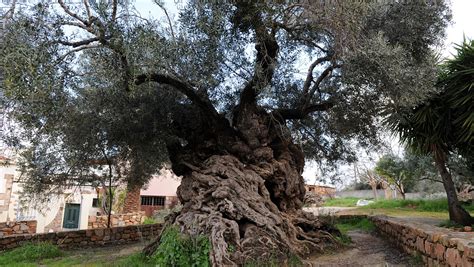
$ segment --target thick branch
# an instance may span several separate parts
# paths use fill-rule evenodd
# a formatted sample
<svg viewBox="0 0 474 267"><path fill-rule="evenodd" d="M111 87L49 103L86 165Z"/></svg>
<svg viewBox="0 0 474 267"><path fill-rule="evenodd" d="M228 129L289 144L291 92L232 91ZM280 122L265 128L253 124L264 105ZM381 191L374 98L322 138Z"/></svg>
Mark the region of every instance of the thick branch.
<svg viewBox="0 0 474 267"><path fill-rule="evenodd" d="M115 21L117 17L118 1L119 0L113 0L112 5L112 21Z"/></svg>
<svg viewBox="0 0 474 267"><path fill-rule="evenodd" d="M273 112L275 115L279 116L283 119L291 120L294 119L303 119L311 113L318 111L326 111L333 107L335 103L328 101L323 103L311 105L305 108L285 109L278 109Z"/></svg>
<svg viewBox="0 0 474 267"><path fill-rule="evenodd" d="M305 100L309 93L309 89L314 78L313 75L314 68L318 65L322 63L330 60L332 58L329 56L324 56L326 57L319 58L314 61L309 67L307 76L303 86L303 98L304 96Z"/></svg>
<svg viewBox="0 0 474 267"><path fill-rule="evenodd" d="M242 91L240 101L241 105L248 103L254 103L257 96L260 90L269 84L273 76L279 47L275 37L275 32L273 31L269 33L267 29L260 20L255 22L255 28L257 43L255 46L257 53L254 74L252 78Z"/></svg>
<svg viewBox="0 0 474 267"><path fill-rule="evenodd" d="M58 2L62 8L66 13L72 17L73 17L85 25L87 25L89 24L88 21L85 20L80 17L75 13L70 10L66 5L63 0L58 0Z"/></svg>
<svg viewBox="0 0 474 267"><path fill-rule="evenodd" d="M82 45L87 45L94 42L99 41L99 38L95 37L92 38L79 41L72 42L68 41L66 41L60 40L56 42L66 46L77 47L84 46Z"/></svg>
<svg viewBox="0 0 474 267"><path fill-rule="evenodd" d="M320 86L320 85L324 79L331 75L332 71L337 68L339 68L342 66L340 65L332 65L328 67L320 74L320 75L314 83L309 94L305 96L305 106L309 105L310 102L316 91L317 90L319 90Z"/></svg>
<svg viewBox="0 0 474 267"><path fill-rule="evenodd" d="M208 99L198 94L196 90L186 83L181 81L178 79L168 75L154 73L152 74L145 74L137 76L135 80L135 84L138 85L142 84L146 82L154 82L162 84L170 85L171 86L189 98L192 102L198 106L205 112L214 117L218 117L218 114L214 107Z"/></svg>

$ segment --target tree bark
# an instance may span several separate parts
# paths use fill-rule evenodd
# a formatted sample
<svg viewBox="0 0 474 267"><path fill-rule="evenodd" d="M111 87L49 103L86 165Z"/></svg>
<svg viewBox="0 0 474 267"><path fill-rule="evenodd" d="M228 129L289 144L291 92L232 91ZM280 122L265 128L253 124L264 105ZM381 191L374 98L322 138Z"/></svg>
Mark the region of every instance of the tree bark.
<svg viewBox="0 0 474 267"><path fill-rule="evenodd" d="M127 185L127 190L124 202L123 210L123 213L134 213L139 212L141 207L140 198L140 186L133 186Z"/></svg>
<svg viewBox="0 0 474 267"><path fill-rule="evenodd" d="M470 225L474 223L473 219L467 211L463 208L458 200L456 189L452 178L451 174L446 167L446 154L443 152L437 151L434 157L437 168L442 178L443 183L445 190L447 194L448 203L449 215L450 220L459 224L464 225Z"/></svg>
<svg viewBox="0 0 474 267"><path fill-rule="evenodd" d="M376 184L373 184L371 183L372 190L374 195L374 199L377 200L378 198Z"/></svg>
<svg viewBox="0 0 474 267"><path fill-rule="evenodd" d="M238 109L238 116L234 115L234 127L204 127L194 134L193 141L184 146L178 144L169 148L173 171L183 177L177 193L183 207L179 214L172 215L166 223L177 225L183 233L191 235L203 234L209 236L212 247L210 258L213 266L232 266L241 265L250 260L278 259L282 261L292 255L304 256L314 252L320 252L329 247L335 248L341 245L333 236L340 234L338 230L323 222L312 214L301 211L305 194L304 181L301 175L304 165L304 156L302 150L291 141L291 136L283 121L277 121L263 110L249 106ZM152 254L160 244L158 240L145 249L146 254Z"/></svg>

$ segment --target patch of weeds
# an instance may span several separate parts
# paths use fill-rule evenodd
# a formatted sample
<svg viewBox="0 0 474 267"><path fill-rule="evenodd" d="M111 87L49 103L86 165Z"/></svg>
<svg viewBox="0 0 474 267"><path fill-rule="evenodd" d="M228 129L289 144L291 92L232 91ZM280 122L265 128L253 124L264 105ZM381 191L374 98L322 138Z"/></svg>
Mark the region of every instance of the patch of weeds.
<svg viewBox="0 0 474 267"><path fill-rule="evenodd" d="M192 236L192 237L181 234L176 227L168 227L162 234L159 248L151 258L151 261L159 266L205 267L210 266L209 257L211 246L209 239L205 236Z"/></svg>
<svg viewBox="0 0 474 267"><path fill-rule="evenodd" d="M353 230L357 230L355 229L362 230L368 232L374 231L375 227L375 226L369 219L365 218L352 218L348 219L342 220L335 225L343 235L346 235L348 231Z"/></svg>
<svg viewBox="0 0 474 267"><path fill-rule="evenodd" d="M17 266L22 263L34 263L40 260L54 258L62 256L63 252L56 246L49 243L29 243L14 249L10 251L4 252L0 254L0 266Z"/></svg>
<svg viewBox="0 0 474 267"><path fill-rule="evenodd" d="M422 258L421 254L417 253L415 254L417 255L412 256L409 260L410 267L411 266L424 266L423 258Z"/></svg>
<svg viewBox="0 0 474 267"><path fill-rule="evenodd" d="M342 233L342 232L341 230L341 235L339 236L335 236L335 239L342 243L342 244L347 245L351 244L352 242L352 241L351 237L346 234L347 233Z"/></svg>
<svg viewBox="0 0 474 267"><path fill-rule="evenodd" d="M304 265L303 264L300 258L294 255L291 255L288 259L288 266L295 267L300 266Z"/></svg>
<svg viewBox="0 0 474 267"><path fill-rule="evenodd" d="M116 262L114 262L113 266L124 267L149 267L156 266L156 264L154 263L142 253L136 253L129 256L120 259Z"/></svg>
<svg viewBox="0 0 474 267"><path fill-rule="evenodd" d="M236 249L235 246L230 244L229 246L228 244L227 250L230 254L231 253L235 252Z"/></svg>
<svg viewBox="0 0 474 267"><path fill-rule="evenodd" d="M146 217L142 224L146 225L149 224L154 224L158 222L154 219L155 218L150 217Z"/></svg>

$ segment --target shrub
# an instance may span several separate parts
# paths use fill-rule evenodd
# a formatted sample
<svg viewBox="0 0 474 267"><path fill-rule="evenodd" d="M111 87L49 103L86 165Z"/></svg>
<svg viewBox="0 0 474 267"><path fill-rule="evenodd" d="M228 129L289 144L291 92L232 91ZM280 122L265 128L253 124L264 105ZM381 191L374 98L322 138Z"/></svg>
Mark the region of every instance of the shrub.
<svg viewBox="0 0 474 267"><path fill-rule="evenodd" d="M209 258L209 254L211 246L209 239L205 236L190 236L182 235L176 227L168 227L162 234L159 248L151 258L152 262L159 266L196 267L205 267L210 266Z"/></svg>
<svg viewBox="0 0 474 267"><path fill-rule="evenodd" d="M53 258L58 257L63 255L63 252L56 246L49 243L27 243L27 244L9 251L1 253L0 256L0 266L9 266L21 263L28 262L35 262L39 260Z"/></svg>

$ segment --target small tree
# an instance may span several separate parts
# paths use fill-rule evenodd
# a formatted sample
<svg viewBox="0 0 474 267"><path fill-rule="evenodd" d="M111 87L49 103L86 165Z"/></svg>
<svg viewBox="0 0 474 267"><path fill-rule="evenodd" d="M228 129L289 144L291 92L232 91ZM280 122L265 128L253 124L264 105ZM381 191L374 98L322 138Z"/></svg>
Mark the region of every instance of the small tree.
<svg viewBox="0 0 474 267"><path fill-rule="evenodd" d="M406 196L406 190L407 185L411 187L414 182L414 176L411 170L407 168L405 161L398 157L391 155L385 155L378 160L377 164L376 162L375 172L379 175L389 184L394 185L397 191L399 192L404 200Z"/></svg>
<svg viewBox="0 0 474 267"><path fill-rule="evenodd" d="M377 188L380 184L381 186L383 181L381 178L376 172L371 169L365 168L360 175L359 178L361 181L366 183L369 184L372 190L374 195L374 199L378 199L377 190Z"/></svg>
<svg viewBox="0 0 474 267"><path fill-rule="evenodd" d="M474 151L474 104L474 53L474 42L470 41L458 46L456 56L441 66L438 85L440 93L431 97L429 100L413 109L407 110L391 117L388 122L392 129L399 133L402 141L411 149L422 154L427 154L433 157L447 194L450 220L463 225L469 225L473 223L472 217L459 203L456 190L451 173L447 166L448 158L451 153L455 151L461 155L468 157L472 156Z"/></svg>

